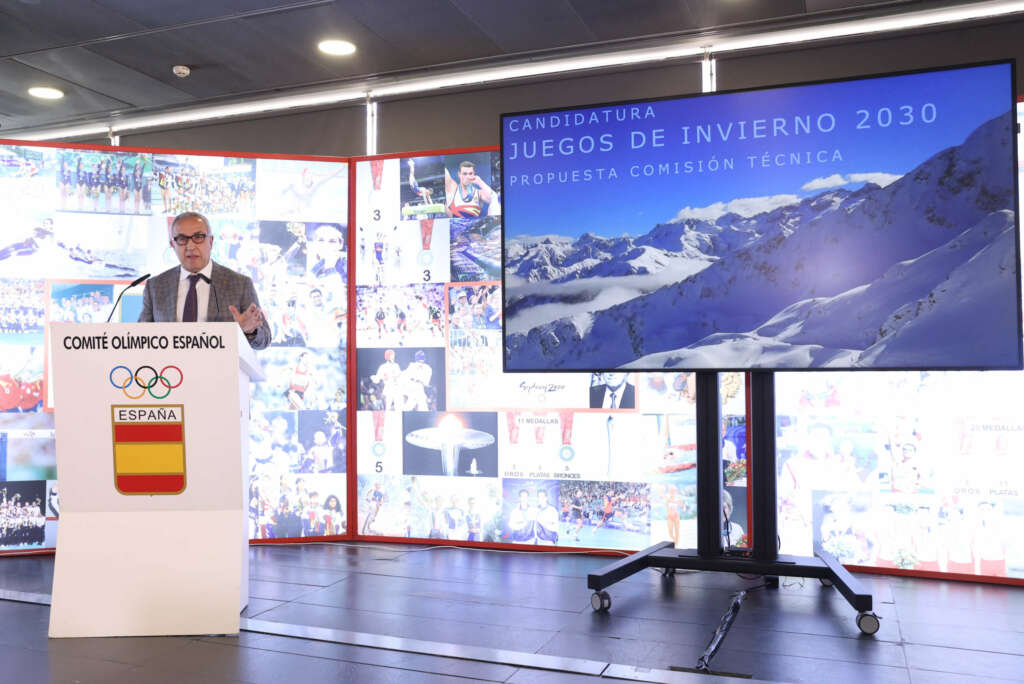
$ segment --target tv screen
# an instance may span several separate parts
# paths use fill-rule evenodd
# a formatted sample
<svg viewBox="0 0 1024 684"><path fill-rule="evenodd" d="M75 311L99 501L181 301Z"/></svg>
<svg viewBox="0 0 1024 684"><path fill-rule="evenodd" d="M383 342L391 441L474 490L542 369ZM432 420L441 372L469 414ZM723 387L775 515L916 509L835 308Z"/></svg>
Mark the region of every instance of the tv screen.
<svg viewBox="0 0 1024 684"><path fill-rule="evenodd" d="M1022 360L1016 177L1014 62L1005 62L783 87L502 115L504 367L506 371L825 369L1020 369Z"/></svg>

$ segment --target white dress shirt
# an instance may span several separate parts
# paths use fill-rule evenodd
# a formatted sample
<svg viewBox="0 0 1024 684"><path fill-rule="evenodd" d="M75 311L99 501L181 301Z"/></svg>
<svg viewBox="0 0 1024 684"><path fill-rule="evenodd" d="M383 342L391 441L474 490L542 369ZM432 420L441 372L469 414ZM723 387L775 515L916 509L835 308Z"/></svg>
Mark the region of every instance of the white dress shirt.
<svg viewBox="0 0 1024 684"><path fill-rule="evenodd" d="M180 272L176 308L176 321L182 322L186 298L190 287L189 277L191 273L182 267L178 267ZM210 293L210 286L201 279L196 282L197 302L197 322L206 322L207 318ZM211 278L213 263L211 259L200 272L208 278Z"/></svg>

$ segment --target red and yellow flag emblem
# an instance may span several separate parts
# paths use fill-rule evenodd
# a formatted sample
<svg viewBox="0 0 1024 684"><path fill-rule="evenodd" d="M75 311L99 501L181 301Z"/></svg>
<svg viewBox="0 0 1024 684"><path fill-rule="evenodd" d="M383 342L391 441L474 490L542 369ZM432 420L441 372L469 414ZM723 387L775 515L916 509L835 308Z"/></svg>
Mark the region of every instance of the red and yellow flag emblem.
<svg viewBox="0 0 1024 684"><path fill-rule="evenodd" d="M186 484L184 434L184 408L182 404L169 405L112 405L112 419L115 486L118 492L128 495L175 495L184 491Z"/></svg>

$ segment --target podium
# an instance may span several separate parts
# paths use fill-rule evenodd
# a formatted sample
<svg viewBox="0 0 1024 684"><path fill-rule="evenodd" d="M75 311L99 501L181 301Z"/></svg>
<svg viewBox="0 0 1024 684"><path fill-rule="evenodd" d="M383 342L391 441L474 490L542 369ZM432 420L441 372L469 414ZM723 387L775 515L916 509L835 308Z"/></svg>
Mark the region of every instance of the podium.
<svg viewBox="0 0 1024 684"><path fill-rule="evenodd" d="M248 527L247 523L249 383L265 378L260 365L236 323L54 324L50 328L50 374L54 387L57 468L61 503L49 630L49 637L147 636L238 633L241 613L248 601Z"/></svg>

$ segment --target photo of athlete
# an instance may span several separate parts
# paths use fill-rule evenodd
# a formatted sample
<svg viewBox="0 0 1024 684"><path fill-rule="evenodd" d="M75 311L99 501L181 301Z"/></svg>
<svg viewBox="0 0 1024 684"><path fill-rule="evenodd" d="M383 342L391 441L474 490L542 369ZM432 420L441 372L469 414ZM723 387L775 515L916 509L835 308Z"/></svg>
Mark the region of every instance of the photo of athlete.
<svg viewBox="0 0 1024 684"><path fill-rule="evenodd" d="M346 215L347 189L347 165L343 162L264 158L255 160L254 186L250 191L255 192L254 201L255 213L262 219L269 219L307 222L314 221L344 221Z"/></svg>
<svg viewBox="0 0 1024 684"><path fill-rule="evenodd" d="M152 155L126 152L111 152L67 149L56 152L56 177L59 199L56 209L66 212L83 212L107 214L148 214L150 209L139 204L132 206L127 205L130 181L137 169L140 177L145 177L152 169Z"/></svg>
<svg viewBox="0 0 1024 684"><path fill-rule="evenodd" d="M494 192L481 176L477 175L476 162L468 160L462 160L458 166L457 176L453 177L446 164L444 168L445 178L445 211L449 216L461 219L471 219L480 217L488 214L490 205L496 198Z"/></svg>
<svg viewBox="0 0 1024 684"><path fill-rule="evenodd" d="M0 453L5 459L5 476L8 481L19 481L55 480L57 471L56 447L53 429L34 430L28 428L31 418L41 414L26 413L19 416L19 428L0 433L0 442L6 442L0 446ZM10 414L4 414L7 418L15 417Z"/></svg>
<svg viewBox="0 0 1024 684"><path fill-rule="evenodd" d="M345 354L338 350L318 350L290 347L272 347L260 353L267 379L255 385L252 396L253 412L272 410L343 410L346 404Z"/></svg>
<svg viewBox="0 0 1024 684"><path fill-rule="evenodd" d="M373 231L361 224L358 229L358 247L356 281L358 285L402 285L414 283L442 283L448 281L450 273L449 244L449 221L445 218L414 219L395 221L390 225L375 221Z"/></svg>
<svg viewBox="0 0 1024 684"><path fill-rule="evenodd" d="M302 448L303 454L298 472L309 473L344 473L346 469L346 428L344 422L344 411L297 411L296 439Z"/></svg>
<svg viewBox="0 0 1024 684"><path fill-rule="evenodd" d="M412 348L360 348L358 356L359 410L412 411L430 411L445 410L445 349L437 347Z"/></svg>
<svg viewBox="0 0 1024 684"><path fill-rule="evenodd" d="M158 212L171 217L185 211L196 211L207 214L232 213L252 210L255 187L255 161L251 159L195 155L171 155L160 154L152 156L153 172L161 192L161 200Z"/></svg>
<svg viewBox="0 0 1024 684"><path fill-rule="evenodd" d="M10 482L0 482L0 546L14 548L41 547L45 540L45 513L44 508L45 482Z"/></svg>
<svg viewBox="0 0 1024 684"><path fill-rule="evenodd" d="M404 403L400 394L399 383L402 372L400 366L395 361L395 352L392 348L384 352L384 361L370 378L370 382L381 386L381 393L383 400L383 410L399 410Z"/></svg>
<svg viewBox="0 0 1024 684"><path fill-rule="evenodd" d="M250 476L248 508L250 539L273 539L326 536L344 534L346 522L345 509L339 494L345 490L344 478L336 475L292 475L287 473L276 477L268 475Z"/></svg>
<svg viewBox="0 0 1024 684"><path fill-rule="evenodd" d="M445 342L443 330L438 326L438 312L443 308L444 288L442 284L423 283L402 286L380 287L358 286L356 293L357 314L356 318L357 342L359 346L420 347L442 347Z"/></svg>
<svg viewBox="0 0 1024 684"><path fill-rule="evenodd" d="M421 219L442 217L446 215L445 204L446 186L445 179L447 172L443 165L442 158L437 156L406 158L401 169L402 178L399 195L401 206L401 219Z"/></svg>
<svg viewBox="0 0 1024 684"><path fill-rule="evenodd" d="M489 479L462 480L454 483L450 478L443 478L370 474L358 476L359 520L364 521L371 520L364 534L397 537L425 538L443 540L498 541L501 527L501 491L497 480Z"/></svg>
<svg viewBox="0 0 1024 684"><path fill-rule="evenodd" d="M5 229L6 238L0 241L0 265L5 277L17 276L38 277L41 271L51 272L58 271L62 277L133 278L139 274L139 265L147 262L143 248L146 225L136 217L121 216L79 215L70 217L64 213L53 217L36 218L15 216ZM89 234L92 239L84 247L81 242L83 234Z"/></svg>
<svg viewBox="0 0 1024 684"><path fill-rule="evenodd" d="M417 350L414 354L414 361L407 366L402 372L401 378L404 389L405 399L403 410L410 411L424 411L431 410L426 390L432 389L430 385L432 373L432 369L426 362L426 356L424 350Z"/></svg>
<svg viewBox="0 0 1024 684"><path fill-rule="evenodd" d="M569 508L569 519L566 523L561 544L599 548L639 549L649 545L651 538L651 486L646 483L599 481L575 481L564 483L559 501L559 508Z"/></svg>
<svg viewBox="0 0 1024 684"><path fill-rule="evenodd" d="M547 489L542 488L537 490L537 510L535 520L535 543L539 545L556 545L559 541L559 514L555 507L549 503L549 497Z"/></svg>
<svg viewBox="0 0 1024 684"><path fill-rule="evenodd" d="M42 345L35 346L17 345L4 345L3 353L0 357L0 413L8 413L17 414L39 412L42 408L43 350Z"/></svg>
<svg viewBox="0 0 1024 684"><path fill-rule="evenodd" d="M34 280L19 278L6 278L0 281L0 344L43 344L43 330L46 318L46 284L44 280Z"/></svg>
<svg viewBox="0 0 1024 684"><path fill-rule="evenodd" d="M381 488L381 482L379 481L373 483L373 488L367 492L365 499L368 505L365 509L365 515L363 515L363 524L361 530L361 534L377 534L373 529L373 525L385 501L385 494Z"/></svg>
<svg viewBox="0 0 1024 684"><path fill-rule="evenodd" d="M558 502L559 484L558 480L544 480L506 478L502 480L503 492L502 527L502 541L516 543L540 545L554 545L559 543L559 514L552 502Z"/></svg>

